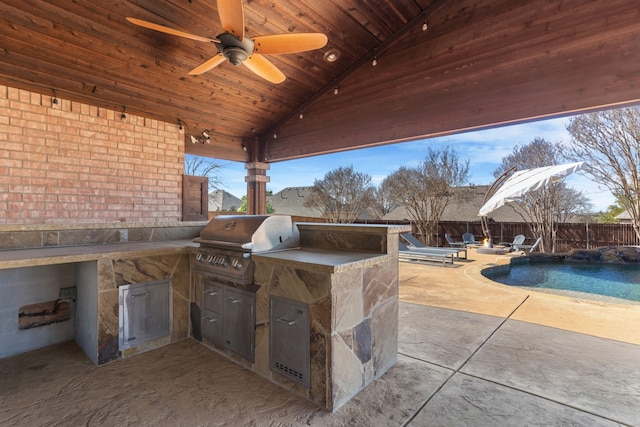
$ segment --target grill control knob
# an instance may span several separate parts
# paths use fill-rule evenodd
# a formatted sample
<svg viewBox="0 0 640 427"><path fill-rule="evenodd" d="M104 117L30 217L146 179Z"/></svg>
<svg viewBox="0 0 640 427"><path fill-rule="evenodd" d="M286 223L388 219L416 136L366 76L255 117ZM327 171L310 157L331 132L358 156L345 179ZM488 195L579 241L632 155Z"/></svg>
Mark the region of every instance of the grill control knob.
<svg viewBox="0 0 640 427"><path fill-rule="evenodd" d="M232 263L232 267L237 270L241 269L243 265L240 259L233 259Z"/></svg>
<svg viewBox="0 0 640 427"><path fill-rule="evenodd" d="M214 258L213 255L211 255L207 258L207 262L209 263L212 263Z"/></svg>
<svg viewBox="0 0 640 427"><path fill-rule="evenodd" d="M221 266L226 267L228 264L228 259L225 257L221 257L220 264Z"/></svg>
<svg viewBox="0 0 640 427"><path fill-rule="evenodd" d="M204 255L199 253L199 254L196 255L196 260L198 261L202 261L204 259Z"/></svg>

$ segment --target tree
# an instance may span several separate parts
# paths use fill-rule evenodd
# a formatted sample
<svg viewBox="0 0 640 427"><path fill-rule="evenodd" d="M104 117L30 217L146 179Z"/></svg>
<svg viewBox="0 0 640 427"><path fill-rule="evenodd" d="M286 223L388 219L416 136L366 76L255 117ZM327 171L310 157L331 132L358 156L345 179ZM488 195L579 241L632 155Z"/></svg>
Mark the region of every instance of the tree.
<svg viewBox="0 0 640 427"><path fill-rule="evenodd" d="M315 208L332 223L353 223L359 214L371 206L373 198L374 188L371 184L371 177L367 174L354 171L352 166L347 167L340 167L328 172L322 180L315 179L309 198L305 203L305 207Z"/></svg>
<svg viewBox="0 0 640 427"><path fill-rule="evenodd" d="M464 185L468 181L469 171L469 160L461 161L455 149L448 147L441 150L429 148L425 159L416 167L402 167L388 176L381 185L392 195L396 204L404 206L407 212L426 244L431 245L431 240L443 212L452 197L452 187Z"/></svg>
<svg viewBox="0 0 640 427"><path fill-rule="evenodd" d="M393 188L389 184L387 180L384 180L374 192L374 196L373 207L375 208L376 214L380 219L395 209L400 206L398 203L397 199L393 193Z"/></svg>
<svg viewBox="0 0 640 427"><path fill-rule="evenodd" d="M618 223L617 216L624 212L625 208L617 204L614 204L607 207L606 211L599 213L597 217L597 222L603 224L613 224Z"/></svg>
<svg viewBox="0 0 640 427"><path fill-rule="evenodd" d="M248 203L247 196L245 195L241 197L242 202L241 206L236 210L239 212L245 212L246 214L248 207ZM269 201L267 201L266 204L266 212L267 214L271 214L275 212L275 210L271 205ZM267 189L266 193L267 197L272 195L272 191Z"/></svg>
<svg viewBox="0 0 640 427"><path fill-rule="evenodd" d="M620 206L628 210L636 236L640 240L640 107L631 107L585 114L572 118L567 126L572 138L572 143L567 149L568 155L572 158L586 161L586 166L582 168L586 174L590 175L595 182L608 189L616 196Z"/></svg>
<svg viewBox="0 0 640 427"><path fill-rule="evenodd" d="M581 193L566 186L562 180L542 188L526 193L517 200L515 204L508 205L528 223L535 238L542 237L541 250L547 252L555 252L555 242L558 222L566 222L573 214L586 211L590 206L589 200ZM557 143L550 143L541 138L536 138L526 145L516 146L511 153L503 158L500 166L493 172L496 178L500 176L511 167L521 170L554 165L566 162L561 153L561 145Z"/></svg>
<svg viewBox="0 0 640 427"><path fill-rule="evenodd" d="M215 159L192 155L186 154L184 158L184 175L200 176L204 176L208 177L208 186L209 192L224 186L224 183L221 176L222 170L226 165L226 163L221 163L215 160Z"/></svg>

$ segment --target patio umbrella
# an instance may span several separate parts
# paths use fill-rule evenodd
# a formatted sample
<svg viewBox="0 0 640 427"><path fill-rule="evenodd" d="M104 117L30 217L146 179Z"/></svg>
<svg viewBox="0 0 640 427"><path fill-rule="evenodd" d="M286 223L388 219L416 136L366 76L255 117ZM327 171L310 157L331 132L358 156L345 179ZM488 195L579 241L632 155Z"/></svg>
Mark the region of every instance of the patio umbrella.
<svg viewBox="0 0 640 427"><path fill-rule="evenodd" d="M485 203L480 209L478 216L485 216L503 205L516 199L530 191L536 190L544 186L558 181L582 168L584 162L571 163L524 170L515 172Z"/></svg>

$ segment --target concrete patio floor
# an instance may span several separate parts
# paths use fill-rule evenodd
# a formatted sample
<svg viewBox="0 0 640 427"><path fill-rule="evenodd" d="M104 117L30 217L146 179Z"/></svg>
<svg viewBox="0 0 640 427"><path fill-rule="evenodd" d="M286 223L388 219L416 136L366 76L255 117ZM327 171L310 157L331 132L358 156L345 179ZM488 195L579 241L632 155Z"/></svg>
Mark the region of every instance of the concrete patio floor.
<svg viewBox="0 0 640 427"><path fill-rule="evenodd" d="M471 250L469 262L460 262L451 267L400 263L400 308L399 361L390 371L334 413L328 413L226 360L192 339L96 368L72 341L0 361L0 425L23 426L77 425L250 426L407 426L640 425L640 305L621 304L539 293L494 284L479 274L484 265L509 261L507 257L480 255Z"/></svg>

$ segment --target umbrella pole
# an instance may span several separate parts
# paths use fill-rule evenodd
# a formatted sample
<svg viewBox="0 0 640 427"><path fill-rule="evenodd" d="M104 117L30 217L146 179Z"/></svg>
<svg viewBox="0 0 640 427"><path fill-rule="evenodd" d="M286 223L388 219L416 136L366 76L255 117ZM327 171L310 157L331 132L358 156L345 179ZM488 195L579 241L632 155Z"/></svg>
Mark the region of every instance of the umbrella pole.
<svg viewBox="0 0 640 427"><path fill-rule="evenodd" d="M487 191L483 201L483 205L494 195L496 191L512 173L516 171L516 167L512 167L507 170L499 177L496 180ZM481 223L483 234L488 240L488 247L493 247L491 233L488 224L488 220L487 216L481 216Z"/></svg>

